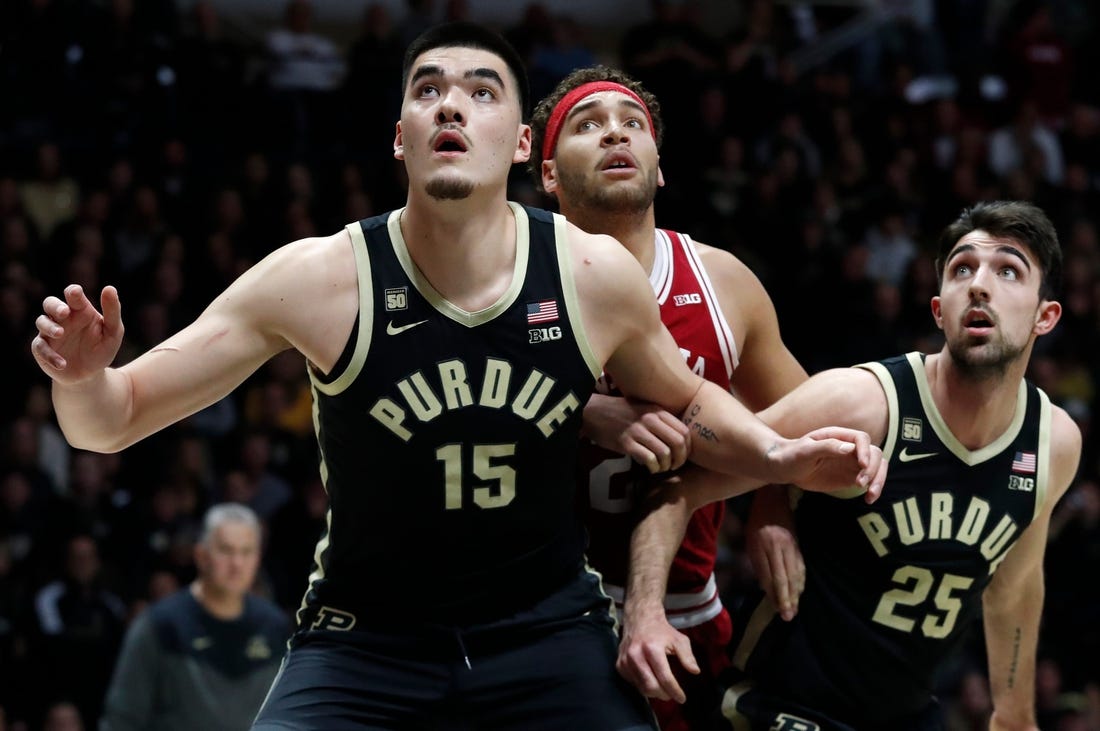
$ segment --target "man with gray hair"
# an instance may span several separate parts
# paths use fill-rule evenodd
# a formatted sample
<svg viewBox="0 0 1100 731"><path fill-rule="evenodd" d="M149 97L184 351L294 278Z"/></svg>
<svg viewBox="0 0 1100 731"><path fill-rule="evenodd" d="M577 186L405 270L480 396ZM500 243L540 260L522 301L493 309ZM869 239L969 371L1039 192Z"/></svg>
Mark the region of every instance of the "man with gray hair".
<svg viewBox="0 0 1100 731"><path fill-rule="evenodd" d="M99 731L136 731L140 729L237 731L249 728L277 671L290 630L288 616L273 603L250 593L261 558L261 524L252 509L236 503L221 503L211 508L204 517L202 532L195 548L196 579L187 587L155 603L135 619L126 636L106 699Z"/></svg>

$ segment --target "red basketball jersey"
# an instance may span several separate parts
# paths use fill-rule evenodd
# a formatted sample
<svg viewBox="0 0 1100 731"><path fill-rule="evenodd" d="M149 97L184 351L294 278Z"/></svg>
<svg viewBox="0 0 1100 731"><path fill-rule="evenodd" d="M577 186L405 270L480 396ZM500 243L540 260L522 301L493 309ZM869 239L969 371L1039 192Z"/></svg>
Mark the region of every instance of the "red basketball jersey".
<svg viewBox="0 0 1100 731"><path fill-rule="evenodd" d="M664 230L656 230L656 256L650 277L659 305L662 320L675 339L690 369L729 391L732 371L738 365L735 341L692 241L687 235ZM635 524L635 496L637 480L647 472L625 456L586 443L581 454L582 484L588 486L581 496L590 536L588 555L591 566L603 574L606 592L621 604L623 596L631 532ZM685 537L672 565L665 608L671 623L678 628L695 626L715 617L722 609L713 575L716 557L718 532L724 515L724 504L718 501L696 511L690 520ZM596 388L606 393L618 393L602 376Z"/></svg>

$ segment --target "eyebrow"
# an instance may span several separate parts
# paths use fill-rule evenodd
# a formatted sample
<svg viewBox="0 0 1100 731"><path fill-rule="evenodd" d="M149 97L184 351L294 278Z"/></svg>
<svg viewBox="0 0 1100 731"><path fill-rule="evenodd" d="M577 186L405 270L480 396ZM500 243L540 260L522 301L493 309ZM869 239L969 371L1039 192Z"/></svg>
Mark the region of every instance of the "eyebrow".
<svg viewBox="0 0 1100 731"><path fill-rule="evenodd" d="M999 253L1004 253L1019 258L1027 270L1030 271L1032 267L1026 256L1018 247L1006 244L997 245L995 251ZM958 254L972 251L976 251L976 247L970 243L958 246L949 253L946 260L948 262L952 261Z"/></svg>
<svg viewBox="0 0 1100 731"><path fill-rule="evenodd" d="M464 79L476 78L490 80L496 82L502 89L506 88L503 80L499 73L491 68L480 67L475 69L467 70L463 75ZM424 77L446 77L446 73L443 68L437 65L424 65L417 68L410 80L410 86L414 84Z"/></svg>
<svg viewBox="0 0 1100 731"><path fill-rule="evenodd" d="M602 103L601 99L588 99L590 100L580 102L574 106L565 119L570 121L574 116ZM644 114L646 110L642 106L632 99L628 98L623 98L618 102L619 106L624 106L632 108Z"/></svg>

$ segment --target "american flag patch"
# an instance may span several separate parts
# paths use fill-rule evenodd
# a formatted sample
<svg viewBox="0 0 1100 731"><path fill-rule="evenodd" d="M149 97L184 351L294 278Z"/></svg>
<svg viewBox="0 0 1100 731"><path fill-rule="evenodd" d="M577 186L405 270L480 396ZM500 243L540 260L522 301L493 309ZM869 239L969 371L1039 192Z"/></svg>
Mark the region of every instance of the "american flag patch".
<svg viewBox="0 0 1100 731"><path fill-rule="evenodd" d="M1012 471L1022 473L1035 473L1036 469L1036 454L1032 452L1024 452L1016 451L1011 467Z"/></svg>
<svg viewBox="0 0 1100 731"><path fill-rule="evenodd" d="M556 321L559 318L558 307L556 300L544 300L539 302L527 304L527 321L529 324Z"/></svg>

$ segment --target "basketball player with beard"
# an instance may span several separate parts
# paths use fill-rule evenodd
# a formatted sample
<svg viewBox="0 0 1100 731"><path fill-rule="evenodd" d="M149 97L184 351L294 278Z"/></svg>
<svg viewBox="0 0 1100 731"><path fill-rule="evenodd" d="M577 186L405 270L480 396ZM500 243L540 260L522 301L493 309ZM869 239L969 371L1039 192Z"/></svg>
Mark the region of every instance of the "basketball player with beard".
<svg viewBox="0 0 1100 731"><path fill-rule="evenodd" d="M1081 433L1071 417L1024 377L1035 340L1053 329L1062 314L1055 297L1061 270L1061 251L1053 225L1042 211L1028 202L983 202L965 211L941 233L937 261L940 291L931 301L932 313L947 342L938 354L909 353L881 361L819 373L759 415L782 433L812 428L815 423L840 423L869 432L890 463L882 498L870 506L851 495L795 494L795 524L808 571L798 614L791 622L777 621L775 607L765 599L747 604L738 621L719 725L741 731L923 731L943 728L943 716L933 695L933 676L976 618L982 615L993 700L992 731L1035 731L1034 680L1043 598L1043 559L1051 511L1074 478L1081 452ZM683 694L669 668L666 653L685 659L691 645L665 620L661 597L669 562L692 507L727 495L724 483L713 480L708 487L668 485L653 501L654 509L634 533L626 631L620 651L620 669L648 695L682 700Z"/></svg>
<svg viewBox="0 0 1100 731"><path fill-rule="evenodd" d="M613 235L648 271L663 321L693 371L737 396L754 411L764 409L807 378L805 372L781 340L774 306L757 277L731 253L694 241L688 234L656 228L654 196L664 181L658 158L664 126L658 101L640 83L617 69L598 66L571 72L536 108L532 116L532 155L529 165L539 186L557 200L560 212L585 232ZM588 560L603 576L604 588L621 605L626 581L630 536L636 522L635 497L649 473L634 466L634 461L650 465L667 446L665 440L679 436L664 426L678 417L656 407L624 398L605 373L584 410L580 498L589 535ZM720 599L714 572L725 503L716 500L694 511L672 566L664 608L671 624L689 636L703 673L678 675L689 686L686 705L658 699L652 701L662 730L687 731L711 708L717 673L728 664L726 649L732 630L730 616ZM798 559L796 546L775 547L779 590L785 599L784 557Z"/></svg>

